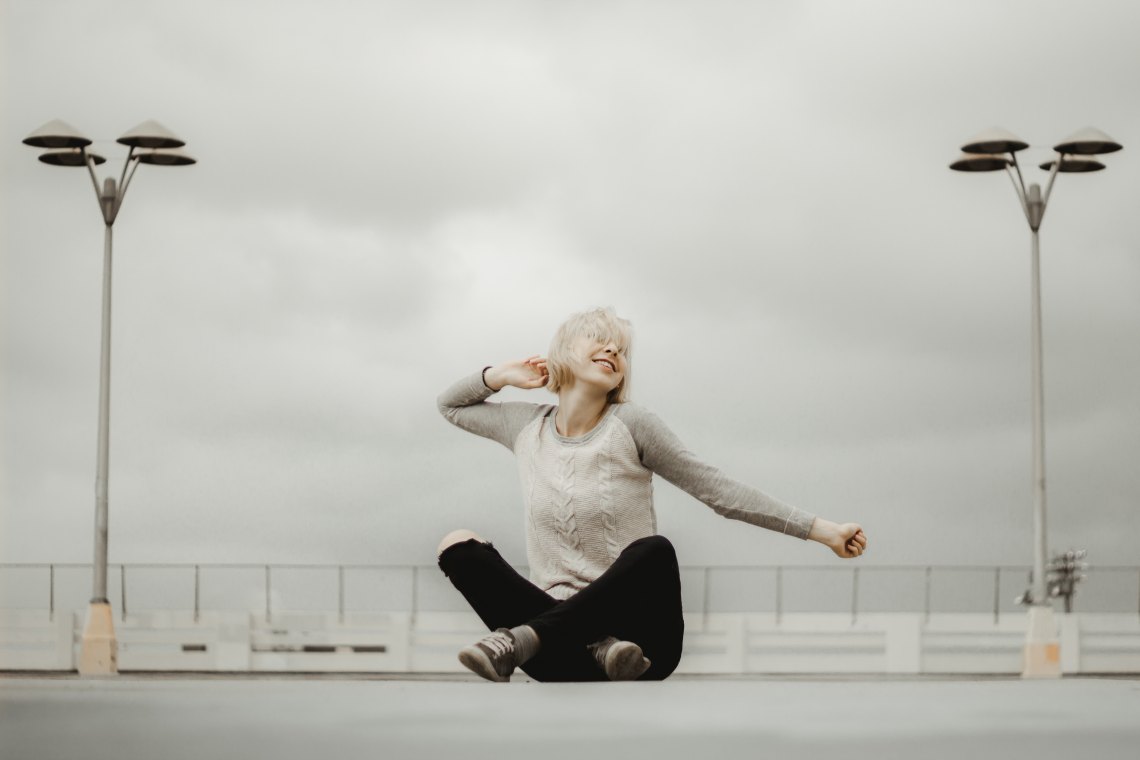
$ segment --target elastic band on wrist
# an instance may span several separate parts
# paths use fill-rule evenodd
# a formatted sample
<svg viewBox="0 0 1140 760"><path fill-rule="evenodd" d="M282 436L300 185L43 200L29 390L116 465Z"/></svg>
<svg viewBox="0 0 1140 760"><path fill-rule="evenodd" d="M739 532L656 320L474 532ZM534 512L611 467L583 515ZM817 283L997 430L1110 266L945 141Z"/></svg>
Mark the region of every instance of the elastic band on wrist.
<svg viewBox="0 0 1140 760"><path fill-rule="evenodd" d="M485 375L486 371L493 366L489 365L483 369L481 375L483 384L487 389L492 391L497 392L496 390L490 387L486 380Z"/></svg>

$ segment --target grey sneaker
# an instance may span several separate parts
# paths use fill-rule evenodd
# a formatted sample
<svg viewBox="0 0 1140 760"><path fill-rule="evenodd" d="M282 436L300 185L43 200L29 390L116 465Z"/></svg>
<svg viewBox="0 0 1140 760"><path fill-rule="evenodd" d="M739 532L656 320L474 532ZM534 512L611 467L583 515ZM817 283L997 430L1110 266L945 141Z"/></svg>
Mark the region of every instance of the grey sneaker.
<svg viewBox="0 0 1140 760"><path fill-rule="evenodd" d="M499 682L508 682L516 666L515 647L515 638L508 628L500 628L484 637L479 641L460 650L458 658L463 665L476 674L488 680Z"/></svg>
<svg viewBox="0 0 1140 760"><path fill-rule="evenodd" d="M637 680L651 665L651 661L643 655L643 651L636 643L619 640L612 636L588 646L599 665L611 681Z"/></svg>

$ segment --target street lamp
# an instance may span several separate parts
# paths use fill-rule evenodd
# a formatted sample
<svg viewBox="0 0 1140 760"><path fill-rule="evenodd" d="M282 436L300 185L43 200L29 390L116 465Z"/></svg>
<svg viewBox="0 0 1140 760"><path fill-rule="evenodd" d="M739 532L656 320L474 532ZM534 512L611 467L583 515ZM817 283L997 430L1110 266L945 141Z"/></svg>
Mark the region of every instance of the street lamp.
<svg viewBox="0 0 1140 760"><path fill-rule="evenodd" d="M1038 231L1058 172L1077 173L1096 171L1106 168L1097 156L1121 150L1122 146L1098 130L1087 127L1054 147L1055 158L1039 166L1050 173L1044 195L1037 183L1025 186L1016 153L1030 146L1005 130L995 128L982 133L962 146L963 154L949 166L952 170L968 172L1006 171L1011 180L1030 228L1032 241L1031 258L1031 329L1033 433L1034 533L1034 567L1032 585L1029 594L1029 622L1024 652L1022 676L1027 678L1060 677L1059 645L1051 607L1046 591L1046 525L1043 376L1039 247Z"/></svg>
<svg viewBox="0 0 1140 760"><path fill-rule="evenodd" d="M112 235L112 228L138 164L187 165L195 163L194 159L180 150L185 143L155 121L146 121L119 137L117 142L130 148L119 178L105 177L101 187L94 170L95 166L105 163L105 158L89 150L92 141L64 122L56 120L42 126L22 141L29 146L45 149L38 160L52 166L87 167L105 224L105 233L101 344L93 589L83 636L78 671L83 675L104 675L117 673L117 646L107 592L108 480L110 390Z"/></svg>

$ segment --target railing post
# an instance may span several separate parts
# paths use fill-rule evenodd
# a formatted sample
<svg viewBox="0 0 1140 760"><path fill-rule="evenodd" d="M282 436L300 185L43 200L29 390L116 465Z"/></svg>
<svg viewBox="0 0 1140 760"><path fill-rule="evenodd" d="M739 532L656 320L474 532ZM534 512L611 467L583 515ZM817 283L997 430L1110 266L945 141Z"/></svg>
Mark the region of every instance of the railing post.
<svg viewBox="0 0 1140 760"><path fill-rule="evenodd" d="M932 573L932 568L928 564L925 568L924 612L924 622L929 623L931 611L930 609Z"/></svg>
<svg viewBox="0 0 1140 760"><path fill-rule="evenodd" d="M126 589L125 568L125 564L120 564L121 605L121 620L125 622L126 614L127 616L127 598Z"/></svg>
<svg viewBox="0 0 1140 760"><path fill-rule="evenodd" d="M49 565L49 620L54 622L54 582L55 578L54 563Z"/></svg>
<svg viewBox="0 0 1140 760"><path fill-rule="evenodd" d="M710 568L706 565L703 569L702 613L702 630L707 631L708 627L709 602L710 584Z"/></svg>
<svg viewBox="0 0 1140 760"><path fill-rule="evenodd" d="M777 625L781 624L782 612L782 565L776 567L775 584L776 582L776 607L775 616Z"/></svg>
<svg viewBox="0 0 1140 760"><path fill-rule="evenodd" d="M196 564L194 567L194 598L193 619L196 624L199 621L200 609L200 566Z"/></svg>
<svg viewBox="0 0 1140 760"><path fill-rule="evenodd" d="M851 624L854 625L857 619L858 599L858 588L859 570L858 566L853 568L852 585L852 606L851 611L852 615Z"/></svg>
<svg viewBox="0 0 1140 760"><path fill-rule="evenodd" d="M418 566L414 565L412 567L411 594L411 617L410 626L414 629L416 625L418 614Z"/></svg>
<svg viewBox="0 0 1140 760"><path fill-rule="evenodd" d="M1001 566L995 567L994 584L994 606L993 610L994 614L994 624L997 625L999 621L1000 611L1000 588Z"/></svg>
<svg viewBox="0 0 1140 760"><path fill-rule="evenodd" d="M340 624L344 624L345 607L344 584L344 569L343 565L338 565L338 620Z"/></svg>
<svg viewBox="0 0 1140 760"><path fill-rule="evenodd" d="M269 565L265 565L265 607L266 623L271 622L271 605L270 598L271 590L270 567Z"/></svg>

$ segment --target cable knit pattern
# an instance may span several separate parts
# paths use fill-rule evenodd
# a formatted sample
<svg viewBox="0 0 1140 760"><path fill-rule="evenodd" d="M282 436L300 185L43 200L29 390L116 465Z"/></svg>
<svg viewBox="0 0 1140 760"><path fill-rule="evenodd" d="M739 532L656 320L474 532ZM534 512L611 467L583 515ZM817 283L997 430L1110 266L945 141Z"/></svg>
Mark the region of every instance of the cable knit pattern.
<svg viewBox="0 0 1140 760"><path fill-rule="evenodd" d="M576 523L574 506L575 470L575 455L572 449L557 452L557 464L554 473L552 511L557 530L557 536L561 545L561 555L565 562L573 571L575 575L584 576L587 571L584 564L580 538Z"/></svg>
<svg viewBox="0 0 1140 760"><path fill-rule="evenodd" d="M612 442L599 452L598 466L599 476L599 497L603 531L608 555L612 561L617 559L623 547L619 540L617 518L614 510L613 477L613 458L611 448ZM651 534L655 532L655 519L651 527Z"/></svg>
<svg viewBox="0 0 1140 760"><path fill-rule="evenodd" d="M515 453L526 507L526 547L532 582L556 598L565 600L600 576L632 541L657 533L652 496L652 474L657 473L724 516L806 539L815 516L780 502L758 490L731 479L691 453L658 417L634 404L611 405L595 428L583 436L572 438L558 435L554 422L557 406L516 402L492 403L485 400L494 393L483 384L480 372L457 381L438 398L439 411L454 425L505 445Z"/></svg>

